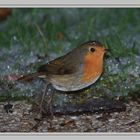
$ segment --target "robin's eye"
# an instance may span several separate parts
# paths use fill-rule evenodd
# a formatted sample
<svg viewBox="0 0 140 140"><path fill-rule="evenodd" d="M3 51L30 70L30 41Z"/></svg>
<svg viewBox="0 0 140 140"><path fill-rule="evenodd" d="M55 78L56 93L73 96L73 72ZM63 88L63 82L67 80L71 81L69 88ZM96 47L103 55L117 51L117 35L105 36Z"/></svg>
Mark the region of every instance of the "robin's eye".
<svg viewBox="0 0 140 140"><path fill-rule="evenodd" d="M90 47L89 50L89 51L93 53L94 51L95 53L95 48L94 47Z"/></svg>

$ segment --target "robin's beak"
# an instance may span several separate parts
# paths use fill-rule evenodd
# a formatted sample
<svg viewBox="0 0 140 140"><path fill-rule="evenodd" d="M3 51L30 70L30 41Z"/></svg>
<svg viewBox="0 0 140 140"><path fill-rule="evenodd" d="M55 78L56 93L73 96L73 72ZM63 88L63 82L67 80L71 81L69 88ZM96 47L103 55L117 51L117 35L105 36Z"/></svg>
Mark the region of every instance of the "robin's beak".
<svg viewBox="0 0 140 140"><path fill-rule="evenodd" d="M106 48L105 49L105 57L108 58L110 57L110 49Z"/></svg>
<svg viewBox="0 0 140 140"><path fill-rule="evenodd" d="M108 52L110 50L107 48L105 48L105 52Z"/></svg>

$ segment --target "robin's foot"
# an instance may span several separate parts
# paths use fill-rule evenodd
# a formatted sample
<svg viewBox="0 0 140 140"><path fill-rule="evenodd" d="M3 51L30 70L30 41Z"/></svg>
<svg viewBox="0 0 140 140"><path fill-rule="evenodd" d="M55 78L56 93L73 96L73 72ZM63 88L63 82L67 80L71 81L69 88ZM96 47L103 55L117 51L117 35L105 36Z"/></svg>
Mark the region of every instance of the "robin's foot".
<svg viewBox="0 0 140 140"><path fill-rule="evenodd" d="M43 117L42 114L43 113L39 113L35 118L34 120L37 121L41 121Z"/></svg>
<svg viewBox="0 0 140 140"><path fill-rule="evenodd" d="M42 121L42 119L36 117L34 120L37 122L30 128L29 132L32 131L37 131L38 127L41 125Z"/></svg>

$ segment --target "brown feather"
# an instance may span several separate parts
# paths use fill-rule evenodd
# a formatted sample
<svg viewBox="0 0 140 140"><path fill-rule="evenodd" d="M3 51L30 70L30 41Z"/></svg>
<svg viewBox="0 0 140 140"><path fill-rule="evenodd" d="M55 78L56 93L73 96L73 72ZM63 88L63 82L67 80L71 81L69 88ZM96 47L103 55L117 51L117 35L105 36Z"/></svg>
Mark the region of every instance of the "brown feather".
<svg viewBox="0 0 140 140"><path fill-rule="evenodd" d="M17 81L23 81L30 82L36 77L38 77L45 74L42 73L34 73L30 74L24 75L17 79Z"/></svg>
<svg viewBox="0 0 140 140"><path fill-rule="evenodd" d="M58 59L53 60L48 63L43 65L40 67L39 66L38 72L45 73L49 75L49 74L54 75L60 75L71 74L75 72L76 70L76 66L74 62L72 64L71 61L68 61L72 59L72 56L67 54L68 55L66 55L62 57L56 58Z"/></svg>

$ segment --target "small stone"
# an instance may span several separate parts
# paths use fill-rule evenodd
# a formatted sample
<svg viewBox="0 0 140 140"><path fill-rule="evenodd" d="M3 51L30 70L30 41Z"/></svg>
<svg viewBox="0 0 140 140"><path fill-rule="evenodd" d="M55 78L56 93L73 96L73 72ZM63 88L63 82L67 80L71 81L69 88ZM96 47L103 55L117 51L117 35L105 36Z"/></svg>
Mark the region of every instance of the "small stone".
<svg viewBox="0 0 140 140"><path fill-rule="evenodd" d="M110 119L107 121L112 122L116 121L114 120L116 119Z"/></svg>
<svg viewBox="0 0 140 140"><path fill-rule="evenodd" d="M96 119L100 119L102 116L101 115L97 115L96 118Z"/></svg>
<svg viewBox="0 0 140 140"><path fill-rule="evenodd" d="M72 118L70 119L76 120L79 118L77 116L73 116L69 118Z"/></svg>
<svg viewBox="0 0 140 140"><path fill-rule="evenodd" d="M115 111L114 115L118 115L120 113L116 112Z"/></svg>
<svg viewBox="0 0 140 140"><path fill-rule="evenodd" d="M13 113L11 114L16 115L17 113L17 111L13 111Z"/></svg>

